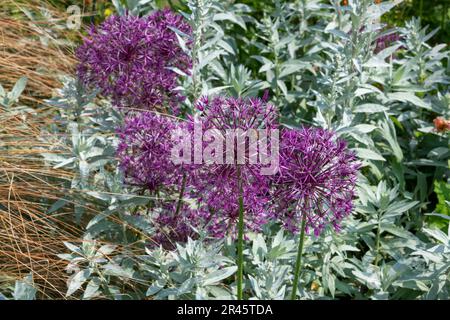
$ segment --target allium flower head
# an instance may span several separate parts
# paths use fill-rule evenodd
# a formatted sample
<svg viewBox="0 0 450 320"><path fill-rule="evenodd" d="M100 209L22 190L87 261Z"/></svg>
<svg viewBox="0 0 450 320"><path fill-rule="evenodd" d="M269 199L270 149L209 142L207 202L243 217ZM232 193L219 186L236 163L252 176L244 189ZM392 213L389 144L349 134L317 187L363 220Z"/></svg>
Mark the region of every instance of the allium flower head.
<svg viewBox="0 0 450 320"><path fill-rule="evenodd" d="M250 230L259 230L267 221L270 216L266 205L269 201L269 178L260 173L262 163L250 163L250 140L245 140L245 148L244 161L239 162L237 158L238 140L233 138L232 159L231 164L227 159L230 155L230 151L226 145L226 136L240 128L244 134L253 128L267 131L278 128L278 114L275 107L260 99L254 98L244 99L217 97L210 99L204 96L195 104L199 112L199 117L192 121L201 121L203 132L210 129L214 130L223 136L223 149L216 154L222 159L223 163L209 162L199 166L193 182L198 193L202 204L209 213L206 221L213 236L222 237L226 234L236 235L236 227L239 214L238 200L239 196L238 175L241 178L245 216L245 227ZM209 141L204 140L203 149L203 157Z"/></svg>
<svg viewBox="0 0 450 320"><path fill-rule="evenodd" d="M192 209L186 204L181 204L181 208L177 213L177 203L173 202L165 202L158 206L155 217L153 219L153 224L155 227L155 231L149 242L149 246L152 247L161 245L163 247L167 249L174 249L176 243L182 243L187 242L188 238L195 239L197 236L193 228L198 228L202 222L202 215L196 210Z"/></svg>
<svg viewBox="0 0 450 320"><path fill-rule="evenodd" d="M128 184L142 187L152 192L158 191L161 187L169 187L173 185L180 185L183 174L182 172L183 168L179 165L175 165L171 160L171 151L175 142L172 135L173 131L177 129L177 122L170 117L161 115L153 112L144 112L137 115L127 117L124 124L118 131L120 141L117 152L119 158L120 166L124 173Z"/></svg>
<svg viewBox="0 0 450 320"><path fill-rule="evenodd" d="M375 51L377 53L392 45L396 42L401 39L399 34L397 33L393 33L385 35L384 35L378 38L377 37Z"/></svg>
<svg viewBox="0 0 450 320"><path fill-rule="evenodd" d="M182 16L167 10L157 11L147 17L140 18L129 15L123 16L111 16L97 28L93 26L89 32L89 36L77 50L76 55L79 60L78 75L83 82L90 87L100 89L102 94L109 96L118 107L125 107L143 109L151 109L168 105L175 107L182 97L174 90L177 85L177 74L169 68L174 66L188 74L192 62L189 57L179 46L174 32L170 27L180 30L185 33L190 34L191 30L190 26L184 22Z"/></svg>
<svg viewBox="0 0 450 320"><path fill-rule="evenodd" d="M285 227L292 232L297 232L303 215L306 214L306 225L307 231L312 229L315 235L319 235L326 225L332 224L338 231L340 221L352 211L352 200L355 194L356 175L360 165L356 161L355 155L348 149L345 141L336 137L332 131L319 128L304 128L296 130L284 130L281 135L280 152L280 170L276 178L276 189L275 194L278 204L277 212Z"/></svg>

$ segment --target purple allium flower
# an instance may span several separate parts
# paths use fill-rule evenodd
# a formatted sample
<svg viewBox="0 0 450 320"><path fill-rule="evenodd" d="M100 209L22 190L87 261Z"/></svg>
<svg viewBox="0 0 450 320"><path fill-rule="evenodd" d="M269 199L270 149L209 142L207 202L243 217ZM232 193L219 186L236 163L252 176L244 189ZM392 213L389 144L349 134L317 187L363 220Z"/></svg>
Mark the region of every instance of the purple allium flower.
<svg viewBox="0 0 450 320"><path fill-rule="evenodd" d="M394 44L395 42L400 40L401 38L399 34L397 33L391 33L382 36L376 39L376 42L375 53L377 53Z"/></svg>
<svg viewBox="0 0 450 320"><path fill-rule="evenodd" d="M89 87L101 90L102 94L111 97L115 105L119 107L145 109L164 108L168 105L174 108L183 97L175 90L177 86L177 73L167 68L175 67L188 74L191 67L191 58L180 48L175 34L171 27L175 28L187 34L191 34L191 29L181 16L173 13L168 9L157 11L147 17L140 18L129 15L125 16L111 16L97 28L93 26L89 32L89 36L77 50L76 55L80 62L77 69L79 78Z"/></svg>
<svg viewBox="0 0 450 320"><path fill-rule="evenodd" d="M152 112L144 112L133 116L127 117L123 126L118 130L119 140L119 144L117 152L121 168L125 175L126 182L131 185L139 186L144 188L152 193L156 192L162 187L167 188L174 185L180 186L183 175L183 167L179 165L175 165L171 160L171 151L175 143L172 134L179 124L173 118Z"/></svg>
<svg viewBox="0 0 450 320"><path fill-rule="evenodd" d="M340 221L352 212L352 200L355 194L355 187L357 176L357 171L361 165L356 162L356 156L348 149L345 141L336 137L332 131L319 128L305 128L290 130L286 129L281 133L280 154L280 173L275 177L276 185L274 193L277 200L277 211L278 217L287 229L293 232L299 231L299 226L304 213L306 217L306 231L313 230L315 235L319 235L326 225L332 224L338 231Z"/></svg>
<svg viewBox="0 0 450 320"><path fill-rule="evenodd" d="M261 226L267 222L270 217L270 213L267 209L267 204L270 200L269 187L270 182L267 176L261 174L260 170L263 164L259 163L249 163L249 140L245 140L245 162L238 165L236 148L237 140L233 139L234 143L234 160L227 162L227 155L226 138L229 133L239 128L245 133L252 129L269 130L278 128L278 113L275 107L260 99L254 98L247 99L216 97L212 99L203 96L197 101L196 106L199 111L198 118L192 120L192 126L200 119L203 132L210 129L216 130L223 138L223 154L219 155L224 163L207 162L197 167L193 184L204 210L208 212L205 222L213 237L222 237L227 234L236 235L239 212L238 201L239 197L238 180L239 173L242 183L242 188L244 207L244 222L247 229L255 231L260 230ZM203 152L209 141L203 141Z"/></svg>

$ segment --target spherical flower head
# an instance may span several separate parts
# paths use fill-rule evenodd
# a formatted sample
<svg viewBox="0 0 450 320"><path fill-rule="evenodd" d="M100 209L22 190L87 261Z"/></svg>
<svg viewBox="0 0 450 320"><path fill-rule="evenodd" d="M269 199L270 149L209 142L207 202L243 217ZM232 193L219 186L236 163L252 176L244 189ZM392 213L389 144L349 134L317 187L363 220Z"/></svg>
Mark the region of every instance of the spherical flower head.
<svg viewBox="0 0 450 320"><path fill-rule="evenodd" d="M306 214L306 226L307 232L312 229L317 237L324 229L329 224L339 231L339 224L343 218L351 213L353 208L352 201L355 194L355 187L357 176L357 172L360 166L353 152L348 149L345 141L336 137L333 132L325 129L304 127L304 128L291 130L287 129L282 132L280 146L280 173L275 177L275 197L277 201L277 212L279 218L287 229L297 233L303 214Z"/></svg>
<svg viewBox="0 0 450 320"><path fill-rule="evenodd" d="M244 138L243 159L238 160L239 139L227 140L234 134L240 135L236 130L240 129L243 134L249 133L252 129L264 131L270 137L269 130L278 128L278 112L274 106L260 99L254 98L247 99L226 97L216 97L212 98L202 97L197 101L196 106L198 113L192 121L194 127L199 121L204 134L208 130L212 130L221 136L222 150L215 150L211 153L222 161L208 161L205 157L208 153L209 144L215 139L203 139L202 149L203 153L203 163L197 167L193 185L199 196L200 201L209 214L206 223L212 235L216 237L222 237L226 235L236 236L239 208L238 204L239 194L238 179L241 179L245 214L244 223L248 230L257 231L270 219L270 211L266 208L269 201L269 185L270 181L267 175L261 174L261 168L265 164L250 162L252 141Z"/></svg>
<svg viewBox="0 0 450 320"><path fill-rule="evenodd" d="M139 18L130 15L122 16L111 16L98 27L92 27L89 32L89 36L77 50L76 55L80 63L77 69L78 76L84 84L91 88L100 90L103 95L111 97L115 106L136 109L149 109L170 107L174 108L183 98L175 89L177 85L177 73L169 69L175 67L188 74L191 67L191 59L179 46L175 32L170 28L175 28L187 34L191 34L191 29L181 16L173 13L168 9L156 11L148 17Z"/></svg>
<svg viewBox="0 0 450 320"><path fill-rule="evenodd" d="M194 209L191 209L187 204L183 203L177 213L177 209L178 203L174 202L163 202L155 211L155 215L152 220L155 231L152 235L150 240L148 243L149 247L161 246L166 249L170 250L175 248L176 243L183 243L187 242L188 238L194 239L198 236L194 229L195 228L201 227L201 223L203 222L201 213Z"/></svg>
<svg viewBox="0 0 450 320"><path fill-rule="evenodd" d="M138 186L150 191L152 193L156 192L162 188L169 188L172 186L180 186L183 174L183 168L179 165L174 164L171 160L171 150L176 142L173 138L172 134L176 129L178 124L173 118L153 112L144 112L133 116L128 116L125 120L124 125L118 130L119 142L117 153L119 160L119 164L125 175L126 182L131 185Z"/></svg>
<svg viewBox="0 0 450 320"><path fill-rule="evenodd" d="M390 34L384 35L378 38L377 38L375 43L376 45L375 49L375 53L377 53L392 45L401 39L400 35L397 33L392 33Z"/></svg>

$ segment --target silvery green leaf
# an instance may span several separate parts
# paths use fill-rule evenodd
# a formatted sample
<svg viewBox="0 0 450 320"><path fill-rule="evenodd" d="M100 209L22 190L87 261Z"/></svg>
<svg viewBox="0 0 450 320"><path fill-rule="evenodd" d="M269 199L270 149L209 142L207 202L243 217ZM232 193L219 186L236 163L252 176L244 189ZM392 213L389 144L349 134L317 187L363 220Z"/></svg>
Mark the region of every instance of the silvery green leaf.
<svg viewBox="0 0 450 320"><path fill-rule="evenodd" d="M64 241L63 243L67 248L73 252L77 253L81 255L83 254L82 249L77 246L72 244L72 243Z"/></svg>
<svg viewBox="0 0 450 320"><path fill-rule="evenodd" d="M92 228L97 224L106 218L112 215L115 211L115 209L111 210L107 210L98 214L93 218L91 219L86 227L87 231L88 230Z"/></svg>
<svg viewBox="0 0 450 320"><path fill-rule="evenodd" d="M37 292L36 287L35 289L32 276L31 274L27 276L22 280L20 280L16 281L13 296L15 300L34 300Z"/></svg>
<svg viewBox="0 0 450 320"><path fill-rule="evenodd" d="M386 210L386 214L384 215L390 216L394 216L399 215L409 210L419 204L419 201L412 201L401 200L403 201L394 202L390 205L388 207Z"/></svg>
<svg viewBox="0 0 450 320"><path fill-rule="evenodd" d="M181 286L178 289L178 293L176 294L181 295L186 294L192 291L192 290L197 283L197 279L194 277L195 278L190 278L183 282Z"/></svg>
<svg viewBox="0 0 450 320"><path fill-rule="evenodd" d="M335 278L332 274L328 273L327 276L327 284L328 290L329 290L332 297L334 298L335 294Z"/></svg>
<svg viewBox="0 0 450 320"><path fill-rule="evenodd" d="M79 271L72 276L68 281L68 289L66 295L66 297L70 296L79 289L80 289L83 284L88 280L90 275L91 275L91 271L89 269L85 269Z"/></svg>
<svg viewBox="0 0 450 320"><path fill-rule="evenodd" d="M57 258L58 257L63 260L71 261L75 258L77 258L72 254L57 254Z"/></svg>
<svg viewBox="0 0 450 320"><path fill-rule="evenodd" d="M367 62L363 64L364 67L375 68L386 68L390 67L390 64L381 59L376 57L372 57Z"/></svg>
<svg viewBox="0 0 450 320"><path fill-rule="evenodd" d="M376 129L377 129L377 127L373 125L367 124L359 124L353 127L355 128L355 129L363 133L369 133Z"/></svg>
<svg viewBox="0 0 450 320"><path fill-rule="evenodd" d="M429 289L427 285L424 282L417 279L404 279L406 280L402 280L396 281L395 280L394 285L404 288L407 288L416 290L420 290L425 292L429 291Z"/></svg>
<svg viewBox="0 0 450 320"><path fill-rule="evenodd" d="M262 66L261 67L258 71L260 73L262 73L270 70L274 68L275 67L274 63L270 62L268 63L267 63Z"/></svg>
<svg viewBox="0 0 450 320"><path fill-rule="evenodd" d="M388 111L389 109L380 104L366 103L368 104L364 104L356 106L353 112L358 113L372 113Z"/></svg>
<svg viewBox="0 0 450 320"><path fill-rule="evenodd" d="M392 93L388 93L387 96L388 100L393 101L397 101L404 102L406 101L411 103L419 107L431 110L431 109L430 105L412 93L410 92L394 92Z"/></svg>
<svg viewBox="0 0 450 320"><path fill-rule="evenodd" d="M238 25L245 30L247 30L245 22L241 17L230 12L221 12L223 13L218 13L214 15L213 20L216 21L228 20Z"/></svg>
<svg viewBox="0 0 450 320"><path fill-rule="evenodd" d="M357 156L362 159L367 160L371 160L386 161L385 158L375 151L369 149L363 148L354 148L353 150L355 151Z"/></svg>
<svg viewBox="0 0 450 320"><path fill-rule="evenodd" d="M233 298L233 296L228 291L221 287L215 286L208 286L206 289L209 291L212 296L219 300L232 300Z"/></svg>
<svg viewBox="0 0 450 320"><path fill-rule="evenodd" d="M449 156L450 152L449 148L442 147L438 147L433 149L428 153L427 157L431 158L442 159Z"/></svg>
<svg viewBox="0 0 450 320"><path fill-rule="evenodd" d="M395 129L393 124L386 114L385 115L385 120L381 123L380 130L383 136L388 142L395 156L398 163L400 163L403 159L403 153L401 148L397 140L397 137Z"/></svg>
<svg viewBox="0 0 450 320"><path fill-rule="evenodd" d="M364 270L366 271L353 270L352 272L356 277L359 280L370 288L372 289L376 289L380 288L381 284L381 282L379 278L379 274L377 272L373 272L376 270Z"/></svg>
<svg viewBox="0 0 450 320"><path fill-rule="evenodd" d="M369 18L373 21L380 18L382 15L389 11L395 6L403 1L404 0L396 0L392 1L379 3L374 3L368 7L366 14L367 18Z"/></svg>
<svg viewBox="0 0 450 320"><path fill-rule="evenodd" d="M108 264L103 266L105 276L106 275L108 275L132 279L134 278L134 271L130 268L127 266L124 267L114 263L110 263Z"/></svg>
<svg viewBox="0 0 450 320"><path fill-rule="evenodd" d="M156 294L162 290L165 286L167 282L163 279L159 279L153 283L148 289L146 293L146 296L152 296Z"/></svg>
<svg viewBox="0 0 450 320"><path fill-rule="evenodd" d="M363 96L364 95L374 93L380 95L384 95L384 94L381 90L374 86L369 84L365 84L360 87L356 89L355 93L355 97Z"/></svg>
<svg viewBox="0 0 450 320"><path fill-rule="evenodd" d="M222 54L222 52L218 51L212 51L212 52L207 55L207 56L200 59L200 63L197 65L196 66L196 71L200 71L201 70L215 59L221 56Z"/></svg>
<svg viewBox="0 0 450 320"><path fill-rule="evenodd" d="M282 80L277 80L278 89L279 88L280 88L284 95L287 96L288 94L288 90L286 85L284 81Z"/></svg>
<svg viewBox="0 0 450 320"><path fill-rule="evenodd" d="M107 256L114 252L118 246L110 244L104 244L106 245L102 245L97 251L96 256L99 255Z"/></svg>
<svg viewBox="0 0 450 320"><path fill-rule="evenodd" d="M57 200L49 209L47 212L47 214L50 214L56 211L65 206L68 202L67 200L62 198L62 199Z"/></svg>
<svg viewBox="0 0 450 320"><path fill-rule="evenodd" d="M66 159L59 163L52 168L56 169L61 168L65 166L69 165L75 162L76 160L75 156L70 158Z"/></svg>
<svg viewBox="0 0 450 320"><path fill-rule="evenodd" d="M282 78L297 72L308 67L309 65L301 61L297 60L290 60L284 63L283 63L281 67L281 71L278 78Z"/></svg>
<svg viewBox="0 0 450 320"><path fill-rule="evenodd" d="M374 300L388 300L389 298L389 293L387 292L382 291L378 291L372 295L371 298Z"/></svg>
<svg viewBox="0 0 450 320"><path fill-rule="evenodd" d="M395 45L387 47L381 51L376 55L377 59L382 60L386 59L387 58L397 51L402 45L403 44L395 44Z"/></svg>
<svg viewBox="0 0 450 320"><path fill-rule="evenodd" d="M99 289L100 289L101 281L98 277L93 277L88 283L85 290L83 295L83 299L90 299L95 297L99 295L100 294Z"/></svg>
<svg viewBox="0 0 450 320"><path fill-rule="evenodd" d="M438 229L434 229L424 228L423 231L430 236L444 244L450 245L449 238L445 233Z"/></svg>
<svg viewBox="0 0 450 320"><path fill-rule="evenodd" d="M326 31L336 36L341 39L348 41L350 41L350 36L346 33L340 30L336 29L331 29Z"/></svg>
<svg viewBox="0 0 450 320"><path fill-rule="evenodd" d="M230 266L232 267L228 267L221 269L217 270L207 275L203 280L202 285L206 286L208 285L212 285L217 283L220 281L229 277L236 272L237 268L236 266Z"/></svg>
<svg viewBox="0 0 450 320"><path fill-rule="evenodd" d="M12 90L8 95L11 102L16 102L22 93L26 86L28 80L27 77L21 77L15 84Z"/></svg>
<svg viewBox="0 0 450 320"><path fill-rule="evenodd" d="M398 227L391 223L381 223L380 226L381 230L384 231L388 232L392 234L401 238L407 239L414 238L414 237L411 233L406 230L402 228Z"/></svg>

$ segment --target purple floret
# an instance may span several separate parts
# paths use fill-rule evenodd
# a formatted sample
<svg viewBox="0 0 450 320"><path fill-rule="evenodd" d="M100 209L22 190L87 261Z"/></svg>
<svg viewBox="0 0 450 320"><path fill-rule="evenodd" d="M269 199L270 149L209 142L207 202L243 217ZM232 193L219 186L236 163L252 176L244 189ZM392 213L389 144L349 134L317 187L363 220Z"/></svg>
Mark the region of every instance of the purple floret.
<svg viewBox="0 0 450 320"><path fill-rule="evenodd" d="M173 131L177 129L178 123L171 117L152 112L144 112L136 115L127 117L123 126L118 130L119 140L119 145L117 151L120 167L124 172L126 181L129 185L138 186L150 191L150 193L156 193L162 188L169 188L172 186L180 186L184 171L182 166L174 164L171 160L171 151L175 142L172 136Z"/></svg>

